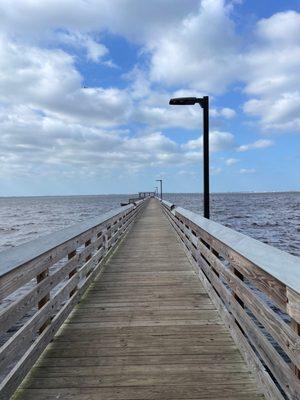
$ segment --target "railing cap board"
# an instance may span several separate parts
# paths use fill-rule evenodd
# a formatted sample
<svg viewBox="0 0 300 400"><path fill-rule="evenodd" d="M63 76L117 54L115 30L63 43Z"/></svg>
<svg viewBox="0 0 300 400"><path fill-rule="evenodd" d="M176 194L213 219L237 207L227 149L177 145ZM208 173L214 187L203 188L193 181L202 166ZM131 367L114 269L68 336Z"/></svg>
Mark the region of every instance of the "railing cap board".
<svg viewBox="0 0 300 400"><path fill-rule="evenodd" d="M162 204L170 210L174 207L176 206L172 203L168 201L164 200L163 199Z"/></svg>
<svg viewBox="0 0 300 400"><path fill-rule="evenodd" d="M91 218L71 226L41 237L10 249L0 252L0 278L11 271L34 259L43 254L70 240L107 221L122 212L134 208L134 204L123 206L105 213L98 217Z"/></svg>
<svg viewBox="0 0 300 400"><path fill-rule="evenodd" d="M141 199L136 201L135 204L138 205L143 202L143 201L147 199L146 197L145 199Z"/></svg>
<svg viewBox="0 0 300 400"><path fill-rule="evenodd" d="M241 255L264 271L271 275L296 292L300 294L300 258L254 239L239 232L233 230L211 220L209 220L193 212L180 207L176 207L175 212L185 217L197 225L212 236Z"/></svg>

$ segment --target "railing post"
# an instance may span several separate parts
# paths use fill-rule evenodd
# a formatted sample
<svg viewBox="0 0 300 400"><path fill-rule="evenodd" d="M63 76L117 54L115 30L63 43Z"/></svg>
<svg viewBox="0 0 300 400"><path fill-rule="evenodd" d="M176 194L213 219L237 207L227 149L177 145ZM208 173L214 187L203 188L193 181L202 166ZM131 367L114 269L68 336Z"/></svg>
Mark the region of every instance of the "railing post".
<svg viewBox="0 0 300 400"><path fill-rule="evenodd" d="M104 244L104 238L103 231L99 231L101 232L98 232L96 236L97 236L97 239L101 237L102 235L102 244L100 241L99 247L98 245L97 250L100 250L101 246L102 248Z"/></svg>
<svg viewBox="0 0 300 400"><path fill-rule="evenodd" d="M230 266L230 270L234 273L233 274L242 281L244 281L244 277L242 273L232 266ZM242 308L245 308L244 302L241 299L232 289L232 295L237 302L239 303ZM241 331L243 334L244 332L244 331L242 327L236 318L235 317L235 321L237 325Z"/></svg>
<svg viewBox="0 0 300 400"><path fill-rule="evenodd" d="M128 213L124 213L121 220L121 225L120 230L121 228L121 234L123 234L125 229L124 228L125 223L126 225L127 218L126 220L127 214Z"/></svg>
<svg viewBox="0 0 300 400"><path fill-rule="evenodd" d="M297 333L298 336L300 336L300 324L296 322L293 318L291 322L293 330ZM300 379L300 370L295 364L294 366L294 371L297 377Z"/></svg>
<svg viewBox="0 0 300 400"><path fill-rule="evenodd" d="M85 248L89 246L91 243L91 239L89 239L89 240L85 242ZM86 262L90 259L91 259L92 256L91 253L89 253L86 258L85 260Z"/></svg>
<svg viewBox="0 0 300 400"><path fill-rule="evenodd" d="M38 274L36 278L37 284L38 284L43 281L43 280L49 276L49 268L46 268L46 269L39 274ZM38 309L41 309L50 299L50 292L48 292L43 298L38 301ZM42 325L39 329L39 333L40 335L47 326L48 326L51 320L50 315L49 317Z"/></svg>
<svg viewBox="0 0 300 400"><path fill-rule="evenodd" d="M85 261L86 262L87 262L92 258L92 254L90 253L86 256ZM85 248L87 248L90 244L91 246L92 241L91 243L91 239L90 239L86 241L85 244ZM89 275L92 271L93 270L89 269L86 275L86 277L89 276Z"/></svg>
<svg viewBox="0 0 300 400"><path fill-rule="evenodd" d="M231 267L231 269L234 274L235 275L242 281L244 281L244 277L242 273L240 271L233 267ZM234 297L243 308L244 308L244 303L237 294L233 292Z"/></svg>
<svg viewBox="0 0 300 400"><path fill-rule="evenodd" d="M118 234L118 238L120 234L119 231L121 230L123 222L122 223L123 217L124 216L120 216L118 220L118 228L117 226Z"/></svg>
<svg viewBox="0 0 300 400"><path fill-rule="evenodd" d="M300 294L291 289L287 287L286 288L287 302L286 306L287 312L291 319L291 328L299 337L300 335ZM294 372L296 376L300 379L300 370L297 365L294 364L293 367ZM299 352L299 349L295 350Z"/></svg>
<svg viewBox="0 0 300 400"><path fill-rule="evenodd" d="M109 249L109 242L108 244L109 239L109 235L108 230L110 229L110 225L106 225L104 232L103 231L104 239L105 253L107 253Z"/></svg>
<svg viewBox="0 0 300 400"><path fill-rule="evenodd" d="M74 257L75 257L77 253L75 248L75 250L74 250L68 254L68 260L70 260ZM76 274L77 270L77 265L69 274L69 279ZM75 292L77 290L77 286L72 290L70 291L69 296L69 297L73 297L72 296Z"/></svg>

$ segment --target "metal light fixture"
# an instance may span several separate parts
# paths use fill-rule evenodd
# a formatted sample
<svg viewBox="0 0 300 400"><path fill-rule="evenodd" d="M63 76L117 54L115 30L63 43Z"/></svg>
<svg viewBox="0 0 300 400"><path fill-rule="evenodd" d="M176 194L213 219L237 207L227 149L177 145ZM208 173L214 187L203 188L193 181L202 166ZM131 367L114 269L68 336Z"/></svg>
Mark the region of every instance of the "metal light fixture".
<svg viewBox="0 0 300 400"><path fill-rule="evenodd" d="M203 110L203 213L205 218L210 218L209 179L209 96L205 96L201 98L193 97L172 98L169 102L170 105L194 105L198 103Z"/></svg>

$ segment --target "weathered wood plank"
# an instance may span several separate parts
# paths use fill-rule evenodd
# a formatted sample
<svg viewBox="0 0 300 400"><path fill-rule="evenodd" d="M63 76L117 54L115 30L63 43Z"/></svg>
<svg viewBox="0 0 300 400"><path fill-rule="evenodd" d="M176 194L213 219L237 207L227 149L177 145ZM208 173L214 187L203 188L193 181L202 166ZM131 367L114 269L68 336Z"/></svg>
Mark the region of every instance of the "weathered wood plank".
<svg viewBox="0 0 300 400"><path fill-rule="evenodd" d="M244 356L254 366L258 377L266 388L265 393L269 399L283 399L282 395L277 387L278 383L288 399L297 399L300 392L299 370L300 354L300 343L297 322L300 300L299 293L289 287L297 287L297 283L291 281L291 271L296 272L296 282L299 275L295 268L299 259L253 240L213 222L204 219L189 211L174 207L172 212L166 207L166 214L184 245L192 263L196 264L200 279L217 305L223 319L231 331L237 343L241 343L241 348L245 349ZM275 304L287 314L284 321L281 315L273 310ZM279 275L283 273L283 268L279 269L279 265L284 260L284 275L279 279ZM292 324L287 323L290 315L292 319ZM288 358L292 361L294 365L289 364ZM255 290L255 286L263 292ZM266 254L261 254L264 248ZM286 263L289 267L286 272ZM260 262L258 255L262 256ZM296 367L294 375L293 367ZM263 364L267 365L268 371Z"/></svg>
<svg viewBox="0 0 300 400"><path fill-rule="evenodd" d="M0 362L4 372L4 378L0 385L1 398L8 399L30 369L62 324L93 280L101 271L104 262L112 253L115 245L121 237L120 235L129 229L134 219L141 209L133 207L121 211L122 221L119 214L116 218L114 211L111 223L115 226L112 237L113 241L106 247L101 244L103 227L98 226L82 234L73 243L78 247L82 243L88 253L80 252L86 256L82 258L84 264L80 263L74 249L64 255L69 257L67 264L73 267L68 275L69 280L59 282L63 285L52 298L42 303L40 309L0 348ZM11 272L7 272L2 276L10 289L16 284L15 277L15 272L13 268ZM18 284L28 278L28 271L22 272ZM54 248L54 253L50 250L49 260L53 261L57 255ZM33 264L38 267L40 271L45 271L45 265ZM47 272L43 277L41 284L49 279ZM71 263L74 258L77 262L76 269ZM9 275L12 279L12 284L5 280ZM37 258L39 262L43 261L43 254ZM91 241L91 232L97 236ZM59 251L66 250L63 244ZM44 320L49 321L46 327ZM58 274L61 278L66 276ZM119 221L116 225L113 221ZM23 265L28 267L27 262ZM21 267L19 267L17 272L18 274Z"/></svg>
<svg viewBox="0 0 300 400"><path fill-rule="evenodd" d="M76 398L116 400L161 399L262 399L261 390L257 386L252 372L244 362L236 346L199 281L181 245L177 240L173 229L164 217L157 201L152 200L127 238L107 264L100 278L93 284L88 293L64 326L17 393L16 398ZM112 235L119 222L118 221L109 228L108 235Z"/></svg>
<svg viewBox="0 0 300 400"><path fill-rule="evenodd" d="M44 279L21 298L12 303L9 307L3 309L0 313L0 332L3 332L7 330L29 310L35 306L48 292L57 286L63 279L65 277L73 271L75 266L85 258L89 252L93 251L99 243L101 243L102 238L100 238L91 244L80 253L73 257L62 267L49 276Z"/></svg>
<svg viewBox="0 0 300 400"><path fill-rule="evenodd" d="M296 291L300 285L300 276L299 261L298 257L292 255L261 242L217 223L206 219L194 213L177 206L175 214L181 217L193 222L193 227L204 232L226 246L227 249L232 249L233 260L238 253L242 257L272 276L285 285ZM285 270L281 267L285 264Z"/></svg>
<svg viewBox="0 0 300 400"><path fill-rule="evenodd" d="M300 354L299 350L300 346L300 338L281 317L277 314L259 297L245 284L239 279L227 268L204 246L199 241L199 248L206 258L214 267L234 292L253 313L258 320L268 329L268 331L279 344L286 352L293 362L300 366Z"/></svg>
<svg viewBox="0 0 300 400"><path fill-rule="evenodd" d="M56 309L61 305L62 301L66 299L71 291L76 287L79 280L77 275L75 275L63 286L57 294L26 323L1 347L0 354L0 369L4 369L5 365L9 365L15 359L22 354L22 350L28 347L32 342L36 336L37 332L42 325L54 314Z"/></svg>
<svg viewBox="0 0 300 400"><path fill-rule="evenodd" d="M259 289L267 293L270 298L284 311L286 311L286 305L287 301L286 292L286 285L271 274L268 271L261 268L251 260L247 259L247 257L238 253L238 251L227 245L226 236L221 241L220 234L213 236L192 221L189 221L191 227L201 238L207 242L217 251L227 259L230 260L231 265L251 281ZM226 229L234 236L237 243L238 243L238 239L243 240L248 243L248 246L254 245L259 242L246 236L232 230L224 227ZM213 222L212 223L216 232L220 226L222 233L224 228L220 225ZM180 214L180 218L184 221L189 222L186 216ZM270 246L264 245L266 246L265 250L270 252ZM294 265L296 257L292 256L291 255ZM250 240L249 244L246 239Z"/></svg>
<svg viewBox="0 0 300 400"><path fill-rule="evenodd" d="M203 364L207 365L216 364L226 364L233 363L240 364L245 362L237 350L233 352L222 354L184 354L174 355L170 354L164 355L141 355L113 356L91 357L64 357L44 357L38 362L37 366L71 367L82 366L120 366L143 365L147 362L147 365L162 365L169 364L167 365L180 364Z"/></svg>
<svg viewBox="0 0 300 400"><path fill-rule="evenodd" d="M210 269L209 265L202 259L202 265L203 269L216 289L223 301L225 302L241 328L243 332L247 332L247 336L251 343L258 352L265 363L272 372L276 379L284 390L289 394L291 398L297 398L295 394L300 393L300 384L293 375L290 368L259 329L256 325L244 311L243 308L235 298L234 296L230 296L229 292L214 273Z"/></svg>
<svg viewBox="0 0 300 400"><path fill-rule="evenodd" d="M83 222L49 235L40 238L32 242L26 243L15 248L1 252L0 278L0 300L7 296L43 271L51 266L83 244L102 231L108 221L114 220L119 213L128 214L133 213L133 206L129 205L109 212L98 218L94 218ZM129 221L128 220L122 229L126 229L127 225Z"/></svg>
<svg viewBox="0 0 300 400"><path fill-rule="evenodd" d="M194 373L191 372L186 374L180 373L162 373L162 371L157 373L134 373L130 375L124 373L117 375L101 375L101 379L97 376L76 376L36 377L33 379L29 379L28 384L30 388L57 388L72 387L76 388L85 387L92 387L99 388L101 393L101 387L127 387L163 385L171 385L189 386L201 380L207 385L229 386L234 383L251 383L255 385L254 379L250 375L249 371L245 373L227 372L223 371L219 373L211 371L206 373L202 372Z"/></svg>
<svg viewBox="0 0 300 400"><path fill-rule="evenodd" d="M234 318L227 308L224 307L224 303L220 296L220 288L223 287L216 286L210 280L201 269L198 269L198 264L190 255L190 260L198 270L200 280L210 295L224 322L229 329L234 340L238 345L244 358L254 371L260 387L261 387L266 397L270 400L284 400L284 397L276 385L274 385L273 381L247 340L243 333L238 327ZM223 293L223 298L225 293Z"/></svg>
<svg viewBox="0 0 300 400"><path fill-rule="evenodd" d="M168 386L169 385L160 386L128 387L105 387L100 390L92 388L80 388L42 389L25 389L21 391L22 400L31 400L35 398L42 400L54 400L59 392L59 397L65 400L156 400L200 400L204 399L221 400L261 400L265 397L261 395L253 392L252 384L238 383L234 383L230 385L223 385L223 389L221 394L219 388L212 385L203 385L201 382L197 385L187 387L178 385Z"/></svg>

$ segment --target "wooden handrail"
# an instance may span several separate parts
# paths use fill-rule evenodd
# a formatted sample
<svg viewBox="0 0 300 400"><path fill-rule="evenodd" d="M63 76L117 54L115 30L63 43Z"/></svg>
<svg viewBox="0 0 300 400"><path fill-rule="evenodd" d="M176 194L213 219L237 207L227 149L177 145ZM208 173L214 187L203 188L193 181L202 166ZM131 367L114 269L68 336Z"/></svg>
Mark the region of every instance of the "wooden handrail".
<svg viewBox="0 0 300 400"><path fill-rule="evenodd" d="M3 301L0 310L0 337L3 344L0 348L0 397L8 400L72 310L95 277L100 273L105 260L129 228L148 198L109 212L99 217L78 224L9 250L0 253L0 297Z"/></svg>
<svg viewBox="0 0 300 400"><path fill-rule="evenodd" d="M287 253L265 244L185 209L163 200L162 205L163 209L184 245L191 261L195 266L200 279L214 301L237 344L255 372L268 399L300 399L300 335L300 258Z"/></svg>
<svg viewBox="0 0 300 400"><path fill-rule="evenodd" d="M172 210L175 206L174 204L165 200L163 200L162 203L164 206L165 207L169 210Z"/></svg>
<svg viewBox="0 0 300 400"><path fill-rule="evenodd" d="M1 252L0 277L11 271L21 265L38 257L71 240L72 240L93 228L104 223L120 213L130 209L134 206L128 205L108 212L98 217L89 219L71 226L41 237L33 241L28 242L11 249L6 250Z"/></svg>
<svg viewBox="0 0 300 400"><path fill-rule="evenodd" d="M240 255L245 259L257 266L287 286L300 293L300 258L295 256L252 238L234 230L187 210L177 206L176 214L185 218L209 234L213 238Z"/></svg>

